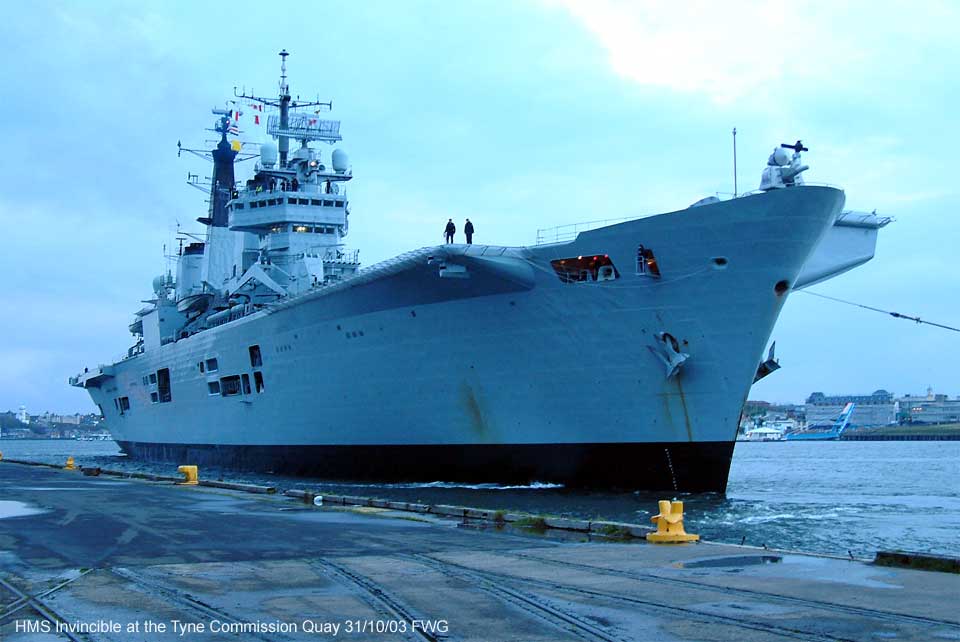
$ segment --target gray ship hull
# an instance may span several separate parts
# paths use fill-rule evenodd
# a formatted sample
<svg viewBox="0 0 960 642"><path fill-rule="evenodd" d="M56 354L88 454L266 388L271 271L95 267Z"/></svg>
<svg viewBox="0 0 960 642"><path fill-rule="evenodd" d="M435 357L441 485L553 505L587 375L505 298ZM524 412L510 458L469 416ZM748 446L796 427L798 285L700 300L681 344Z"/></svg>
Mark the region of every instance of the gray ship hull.
<svg viewBox="0 0 960 642"><path fill-rule="evenodd" d="M790 287L842 208L844 193L833 188L805 186L774 191L582 232L574 242L509 250L479 246L450 246L421 251L368 270L342 284L311 293L124 360L82 379L122 449L134 456L180 464L197 463L335 478L394 480L504 482L555 481L574 486L723 492L741 411L771 333ZM569 283L558 277L550 261L588 255L608 256L619 276L607 282ZM209 384L223 377L258 374L264 387L227 397L210 393ZM689 357L675 376L669 376L657 349L665 331ZM170 401L156 403L146 376L162 368L170 369ZM662 276L636 273L638 245L654 250ZM463 267L462 279L443 273L443 263ZM215 357L218 370L200 372L199 363ZM258 345L263 363L254 366L249 349ZM122 411L117 398L126 396L129 407Z"/></svg>

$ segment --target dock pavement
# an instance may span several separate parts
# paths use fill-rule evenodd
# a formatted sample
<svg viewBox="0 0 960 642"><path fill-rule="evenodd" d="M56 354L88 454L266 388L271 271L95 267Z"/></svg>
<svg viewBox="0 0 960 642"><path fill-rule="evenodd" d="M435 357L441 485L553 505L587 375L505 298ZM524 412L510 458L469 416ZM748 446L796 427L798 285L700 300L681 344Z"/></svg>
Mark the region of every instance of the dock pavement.
<svg viewBox="0 0 960 642"><path fill-rule="evenodd" d="M518 529L368 507L317 507L289 497L112 477L0 462L0 640L12 642L58 640L106 641L121 640L350 640L547 641L960 640L960 575L875 566L864 562L711 543L651 544L642 540L605 541L574 533L558 538L525 533Z"/></svg>

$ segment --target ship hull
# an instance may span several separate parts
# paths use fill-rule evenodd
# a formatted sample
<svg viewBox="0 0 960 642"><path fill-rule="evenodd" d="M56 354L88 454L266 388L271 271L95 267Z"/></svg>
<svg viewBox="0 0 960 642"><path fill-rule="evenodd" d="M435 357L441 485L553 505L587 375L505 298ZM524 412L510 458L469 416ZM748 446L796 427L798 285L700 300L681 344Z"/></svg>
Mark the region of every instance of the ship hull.
<svg viewBox="0 0 960 642"><path fill-rule="evenodd" d="M832 188L806 187L777 191L645 218L581 233L574 242L507 251L502 248L463 247L461 278L450 278L422 253L332 288L326 288L121 361L80 382L99 405L112 434L130 455L157 460L309 475L320 478L521 483L535 481L590 487L723 492L742 407L789 289L843 206L843 192ZM559 277L550 262L592 255L610 257L618 278L605 282L572 283ZM225 397L209 389L238 376L263 378L264 388ZM662 333L669 333L689 358L675 373L664 366ZM636 264L639 246L655 251L661 276L644 273ZM148 380L163 367L170 370L171 387L164 403ZM263 359L255 364L249 352L255 345ZM216 358L217 371L199 367Z"/></svg>
<svg viewBox="0 0 960 642"><path fill-rule="evenodd" d="M146 461L163 462L188 462L200 466L310 477L391 483L436 481L525 485L545 480L574 488L635 489L694 492L725 492L734 445L732 441L709 442L441 445L371 446L232 446L226 445L120 442L121 449L129 455Z"/></svg>

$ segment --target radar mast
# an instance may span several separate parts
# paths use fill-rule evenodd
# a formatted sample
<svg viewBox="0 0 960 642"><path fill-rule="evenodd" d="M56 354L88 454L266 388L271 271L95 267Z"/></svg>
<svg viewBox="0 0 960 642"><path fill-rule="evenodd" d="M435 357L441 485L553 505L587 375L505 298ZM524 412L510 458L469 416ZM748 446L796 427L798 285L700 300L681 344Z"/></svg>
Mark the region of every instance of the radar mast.
<svg viewBox="0 0 960 642"><path fill-rule="evenodd" d="M316 107L328 111L332 108L332 102L313 101L303 102L298 99L294 101L290 93L286 67L286 59L290 54L284 49L278 54L281 58L281 72L279 84L279 96L275 98L261 97L252 92L248 94L245 90L238 93L235 86L234 91L235 97L256 101L270 106L277 107L279 111L279 118L269 117L268 133L278 138L279 169L287 168L290 138L300 138L330 142L339 141L339 122L334 133L324 132L320 136L318 131L302 136L297 123L291 128L290 109ZM325 123L335 121L319 121Z"/></svg>

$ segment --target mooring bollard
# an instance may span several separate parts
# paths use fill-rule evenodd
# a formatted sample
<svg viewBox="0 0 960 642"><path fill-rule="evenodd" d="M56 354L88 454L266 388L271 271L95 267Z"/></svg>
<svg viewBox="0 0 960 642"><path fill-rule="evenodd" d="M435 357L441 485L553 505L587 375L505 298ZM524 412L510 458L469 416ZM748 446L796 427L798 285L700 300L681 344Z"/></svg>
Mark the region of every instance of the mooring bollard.
<svg viewBox="0 0 960 642"><path fill-rule="evenodd" d="M178 472L184 475L184 481L177 482L178 485L198 485L198 467L195 465L183 465L178 467Z"/></svg>
<svg viewBox="0 0 960 642"><path fill-rule="evenodd" d="M659 505L660 514L654 516L650 519L657 525L657 531L646 535L646 540L657 543L679 543L699 540L699 535L687 534L684 529L683 520L683 502L679 501L673 502L666 500L660 500Z"/></svg>
<svg viewBox="0 0 960 642"><path fill-rule="evenodd" d="M66 465L64 467L65 470L76 470L74 457L70 456L69 456L66 461Z"/></svg>

